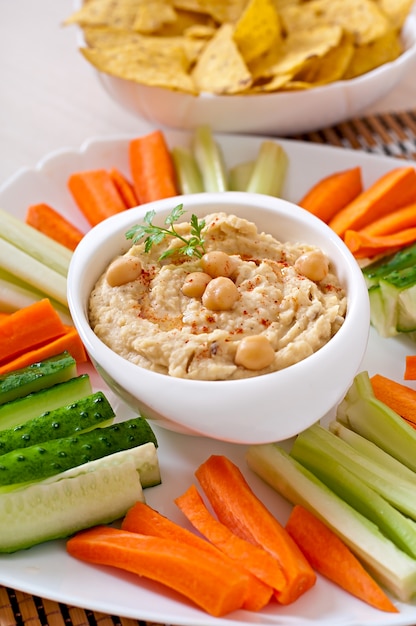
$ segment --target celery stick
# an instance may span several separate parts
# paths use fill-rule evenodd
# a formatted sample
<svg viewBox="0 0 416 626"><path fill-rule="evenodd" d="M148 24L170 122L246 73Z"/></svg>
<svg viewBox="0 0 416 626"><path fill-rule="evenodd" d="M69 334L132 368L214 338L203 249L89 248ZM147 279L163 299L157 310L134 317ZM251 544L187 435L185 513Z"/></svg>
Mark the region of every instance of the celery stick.
<svg viewBox="0 0 416 626"><path fill-rule="evenodd" d="M324 444L318 443L306 432L306 436L298 436L290 453L292 457L308 469L333 491L360 513L375 523L386 536L390 539L402 550L411 556L416 558L416 526L415 522L403 515L375 490L371 487L359 476L342 463L338 463L338 456ZM362 471L364 477L366 470L363 466Z"/></svg>
<svg viewBox="0 0 416 626"><path fill-rule="evenodd" d="M172 156L180 191L183 194L199 193L204 191L201 173L191 150L184 147L177 146L172 149Z"/></svg>
<svg viewBox="0 0 416 626"><path fill-rule="evenodd" d="M221 148L215 140L209 126L201 126L196 129L194 134L192 150L197 164L201 173L205 192L222 192L229 189L227 173Z"/></svg>
<svg viewBox="0 0 416 626"><path fill-rule="evenodd" d="M399 478L416 482L416 473L375 444L339 422L340 421L334 420L329 423L329 430L350 445L359 452L367 456L391 471Z"/></svg>
<svg viewBox="0 0 416 626"><path fill-rule="evenodd" d="M0 208L0 237L10 243L38 261L54 270L63 276L66 276L72 255L72 252L68 249L19 219Z"/></svg>
<svg viewBox="0 0 416 626"><path fill-rule="evenodd" d="M375 578L400 600L407 602L416 594L416 561L398 548L395 544L382 534L375 524L363 516L335 494L315 476L276 444L262 444L248 447L247 461L252 470L292 504L301 504L311 511L334 531L364 563L373 574Z"/></svg>
<svg viewBox="0 0 416 626"><path fill-rule="evenodd" d="M319 450L323 457L329 455L350 472L363 481L396 508L413 519L416 519L416 502L415 498L416 482L399 478L394 472L381 465L371 458L360 453L344 441L318 424L316 424L304 431L296 439L291 454L295 455L302 445L313 446L315 450Z"/></svg>
<svg viewBox="0 0 416 626"><path fill-rule="evenodd" d="M281 195L286 175L288 164L288 157L281 145L274 141L264 140L261 145L255 163L252 174L248 183L246 191L265 194L277 197Z"/></svg>
<svg viewBox="0 0 416 626"><path fill-rule="evenodd" d="M15 275L20 279L28 283L35 288L41 290L48 296L52 297L65 306L67 306L67 297L66 292L67 286L66 277L56 271L13 245L4 239L0 238L0 266L10 273Z"/></svg>
<svg viewBox="0 0 416 626"><path fill-rule="evenodd" d="M371 441L414 471L416 471L416 431L399 415L375 397L373 391L368 373L364 371L357 375L337 410L336 419L359 434Z"/></svg>
<svg viewBox="0 0 416 626"><path fill-rule="evenodd" d="M247 187L253 171L255 162L253 161L249 161L240 163L233 167L229 171L229 181L230 190L237 191L246 191Z"/></svg>

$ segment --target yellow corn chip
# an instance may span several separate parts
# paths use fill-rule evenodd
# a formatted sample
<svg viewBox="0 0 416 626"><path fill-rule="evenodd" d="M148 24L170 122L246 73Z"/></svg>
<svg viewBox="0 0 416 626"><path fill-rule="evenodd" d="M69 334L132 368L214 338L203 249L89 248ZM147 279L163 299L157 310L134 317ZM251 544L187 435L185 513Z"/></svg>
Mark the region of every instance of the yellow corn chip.
<svg viewBox="0 0 416 626"><path fill-rule="evenodd" d="M340 26L320 26L309 30L292 33L279 45L269 52L269 54L249 65L254 78L267 77L290 74L293 76L300 71L306 62L312 58L318 58L322 57L330 50L339 44L342 38L343 32Z"/></svg>
<svg viewBox="0 0 416 626"><path fill-rule="evenodd" d="M142 33L153 33L157 31L166 24L170 24L176 22L176 13L173 7L169 4L167 2L154 0L156 1L149 1L140 5L137 9L135 17L132 26L132 30Z"/></svg>
<svg viewBox="0 0 416 626"><path fill-rule="evenodd" d="M149 43L145 37L140 45L134 44L111 48L84 48L80 50L85 58L100 71L132 81L150 86L161 87L193 94L197 93L192 79L188 73L188 61L181 47L157 47Z"/></svg>
<svg viewBox="0 0 416 626"><path fill-rule="evenodd" d="M248 63L265 53L281 39L281 30L279 17L274 4L273 0L250 0L235 26L234 35L234 39L245 61Z"/></svg>
<svg viewBox="0 0 416 626"><path fill-rule="evenodd" d="M415 0L376 0L378 7L383 11L390 21L391 27L399 30L403 25L413 6Z"/></svg>
<svg viewBox="0 0 416 626"><path fill-rule="evenodd" d="M351 79L364 74L388 62L395 60L403 51L399 36L395 30L391 30L383 37L369 44L355 48L352 58L343 76L344 79Z"/></svg>
<svg viewBox="0 0 416 626"><path fill-rule="evenodd" d="M183 9L209 15L219 23L234 22L239 18L248 0L172 0L173 6L178 9Z"/></svg>
<svg viewBox="0 0 416 626"><path fill-rule="evenodd" d="M297 6L289 6L282 8L280 15L284 26L289 34L308 29L320 25L338 25L354 36L354 42L358 45L369 43L386 34L390 27L388 19L373 0L311 0Z"/></svg>
<svg viewBox="0 0 416 626"><path fill-rule="evenodd" d="M65 20L64 24L77 24L81 26L94 26L92 25L110 26L114 28L131 29L135 19L138 9L144 0L90 0L82 6L83 7Z"/></svg>
<svg viewBox="0 0 416 626"><path fill-rule="evenodd" d="M198 91L220 94L227 94L240 93L246 90L252 83L252 77L233 39L233 25L224 23L217 31L215 35L206 45L198 59L191 73L195 85Z"/></svg>
<svg viewBox="0 0 416 626"><path fill-rule="evenodd" d="M325 54L321 57L314 57L308 60L298 74L294 77L294 81L303 82L311 87L330 83L342 79L354 55L354 50L353 37L349 34L345 34L339 44L333 47Z"/></svg>

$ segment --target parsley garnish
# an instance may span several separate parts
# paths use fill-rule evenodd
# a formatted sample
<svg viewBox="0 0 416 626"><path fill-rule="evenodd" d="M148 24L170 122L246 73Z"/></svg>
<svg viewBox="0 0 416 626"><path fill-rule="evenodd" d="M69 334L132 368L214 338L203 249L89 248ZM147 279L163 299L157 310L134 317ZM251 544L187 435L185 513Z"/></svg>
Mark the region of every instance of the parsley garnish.
<svg viewBox="0 0 416 626"><path fill-rule="evenodd" d="M185 212L183 208L183 204L178 204L166 218L164 223L167 227L160 227L153 224L153 219L156 214L154 210L148 211L144 217L144 223L133 226L125 235L127 239L132 239L134 244L145 238L145 252L148 253L154 245L161 243L167 236L176 238L182 241L184 245L165 250L160 256L159 261L174 255L184 255L190 257L196 256L197 258L201 258L205 252L204 245L203 230L205 227L205 219L199 220L196 215L192 214L190 221L191 229L189 237L185 237L177 232L174 225Z"/></svg>

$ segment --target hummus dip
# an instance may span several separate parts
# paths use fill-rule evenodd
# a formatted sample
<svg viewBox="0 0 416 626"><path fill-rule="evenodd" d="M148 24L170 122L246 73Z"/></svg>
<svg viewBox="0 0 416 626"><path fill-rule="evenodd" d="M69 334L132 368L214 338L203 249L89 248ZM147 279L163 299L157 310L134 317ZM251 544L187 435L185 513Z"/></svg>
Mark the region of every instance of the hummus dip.
<svg viewBox="0 0 416 626"><path fill-rule="evenodd" d="M207 254L220 251L228 256L230 261L228 275L219 279L231 286L232 298L223 308L204 302L204 295L185 295L184 283L199 272L206 276L207 271L200 258L175 256L159 261L160 254L169 246L176 245L179 240L168 237L145 253L144 242L133 244L122 260L137 263L139 270L124 282L109 279L109 270L100 277L91 294L89 302L89 321L96 335L115 352L137 365L161 373L176 377L204 380L223 380L247 378L283 369L304 359L318 350L330 340L342 325L346 311L346 295L324 254L318 249L308 244L279 242L269 234L260 233L254 223L226 213L214 213L205 217L204 248ZM175 226L185 238L190 234L191 225L185 222Z"/></svg>

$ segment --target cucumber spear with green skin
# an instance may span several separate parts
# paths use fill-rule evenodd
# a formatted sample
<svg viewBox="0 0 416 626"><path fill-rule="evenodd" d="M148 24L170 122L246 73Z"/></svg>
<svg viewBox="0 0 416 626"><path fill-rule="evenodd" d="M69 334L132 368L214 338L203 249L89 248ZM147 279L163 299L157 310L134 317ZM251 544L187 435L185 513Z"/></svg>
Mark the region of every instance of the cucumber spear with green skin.
<svg viewBox="0 0 416 626"><path fill-rule="evenodd" d="M81 374L68 380L58 383L47 388L38 390L0 405L0 426L1 430L14 428L44 413L70 404L92 394L93 390L90 378L88 374Z"/></svg>
<svg viewBox="0 0 416 626"><path fill-rule="evenodd" d="M157 446L157 440L148 422L144 418L138 417L102 428L96 428L78 435L51 440L24 448L17 449L0 456L0 492L6 492L27 483L35 482L97 459L150 442Z"/></svg>
<svg viewBox="0 0 416 626"><path fill-rule="evenodd" d="M113 409L102 391L98 391L72 403L44 413L17 426L0 431L0 456L16 449L24 448L53 439L63 438L83 432L105 424L109 425L115 416Z"/></svg>
<svg viewBox="0 0 416 626"><path fill-rule="evenodd" d="M61 354L0 376L0 404L25 396L31 392L46 388L74 377L77 373L76 361L67 351Z"/></svg>

